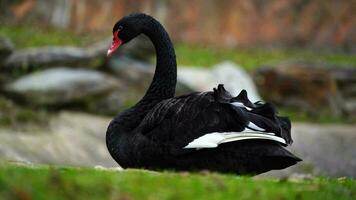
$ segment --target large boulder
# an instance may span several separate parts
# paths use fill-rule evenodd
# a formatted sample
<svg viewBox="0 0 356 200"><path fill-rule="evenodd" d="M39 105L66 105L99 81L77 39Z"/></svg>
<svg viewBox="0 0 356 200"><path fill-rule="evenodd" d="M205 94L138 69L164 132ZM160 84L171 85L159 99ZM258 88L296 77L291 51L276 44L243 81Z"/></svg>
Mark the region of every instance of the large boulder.
<svg viewBox="0 0 356 200"><path fill-rule="evenodd" d="M257 101L261 100L261 98L257 91L253 81L248 73L243 70L240 66L231 62L224 62L214 66L212 69L196 68L192 68L180 67L178 71L178 82L183 85L189 88L193 91L212 91L213 88L217 87L218 84L224 84L225 88L234 96L238 95L242 89L247 90L249 98L253 101Z"/></svg>
<svg viewBox="0 0 356 200"><path fill-rule="evenodd" d="M106 74L92 70L78 69L71 69L63 67L59 67L57 68L49 69L29 74L22 77L6 85L5 90L10 94L31 104L40 105L62 105L82 102L89 101L93 101L97 98L104 96L117 89L120 84L116 79Z"/></svg>
<svg viewBox="0 0 356 200"><path fill-rule="evenodd" d="M92 166L100 165L107 167L118 167L118 165L111 157L105 144L105 131L111 119L111 118L102 117L80 113L62 112L60 114L49 118L48 127L42 127L28 128L21 130L8 129L4 128L0 129L0 160L17 161L28 163L57 164L61 165Z"/></svg>
<svg viewBox="0 0 356 200"><path fill-rule="evenodd" d="M352 104L353 100L349 97L355 84L356 71L351 68L342 68L334 66L330 66L323 63L296 61L289 61L278 64L275 66L266 66L257 70L255 76L255 81L263 97L267 100L277 104L295 108L306 112L312 115L315 115L329 113L336 116L352 112L352 108L348 108L347 105Z"/></svg>
<svg viewBox="0 0 356 200"><path fill-rule="evenodd" d="M62 65L79 66L93 67L102 65L106 56L106 50L110 43L106 41L104 42L99 42L88 48L84 48L72 47L69 46L65 47L48 47L32 48L20 50L15 52L6 60L5 65L5 71L24 71L26 72L33 69L45 68Z"/></svg>

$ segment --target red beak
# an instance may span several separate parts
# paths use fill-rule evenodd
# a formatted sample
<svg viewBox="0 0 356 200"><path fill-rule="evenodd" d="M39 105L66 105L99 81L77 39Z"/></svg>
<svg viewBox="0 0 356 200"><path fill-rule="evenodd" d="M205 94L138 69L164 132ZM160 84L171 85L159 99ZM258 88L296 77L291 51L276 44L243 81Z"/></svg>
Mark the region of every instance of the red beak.
<svg viewBox="0 0 356 200"><path fill-rule="evenodd" d="M120 31L115 31L117 32L114 32L113 40L111 46L108 50L107 52L107 56L110 56L121 46L122 42L118 37L118 32Z"/></svg>

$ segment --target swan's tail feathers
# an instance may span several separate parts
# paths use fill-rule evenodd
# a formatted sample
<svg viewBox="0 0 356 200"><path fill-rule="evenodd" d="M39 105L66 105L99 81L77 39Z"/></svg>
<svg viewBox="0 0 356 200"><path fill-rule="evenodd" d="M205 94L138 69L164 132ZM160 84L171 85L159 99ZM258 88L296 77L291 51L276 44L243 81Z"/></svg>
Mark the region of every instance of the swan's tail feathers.
<svg viewBox="0 0 356 200"><path fill-rule="evenodd" d="M277 120L277 116L276 118L277 112L275 108L272 104L268 103L263 103L265 104L259 103L261 104L256 105L252 111L252 113L254 113L261 116L265 117L276 122Z"/></svg>
<svg viewBox="0 0 356 200"><path fill-rule="evenodd" d="M221 103L230 103L232 98L233 98L231 94L227 91L226 90L223 85L224 84L219 84L218 87L213 89L213 93L215 100Z"/></svg>
<svg viewBox="0 0 356 200"><path fill-rule="evenodd" d="M276 147L274 148L269 148L273 150L272 151L261 157L262 162L264 163L265 167L270 169L273 170L283 169L288 167L294 165L299 162L303 160L301 159L290 152L286 149L282 147Z"/></svg>
<svg viewBox="0 0 356 200"><path fill-rule="evenodd" d="M247 92L246 90L242 90L239 95L231 99L231 102L240 102L245 106L252 109L253 108L257 107L248 99Z"/></svg>
<svg viewBox="0 0 356 200"><path fill-rule="evenodd" d="M268 103L264 103L260 101L253 103L248 99L247 90L242 90L238 96L234 97L227 91L225 89L223 85L219 84L217 88L215 88L213 93L215 100L221 103L226 104L231 104L233 109L237 111L238 115L244 117L247 122L245 129L250 131L254 131L257 133L271 133L278 137L282 138L286 141L285 145L290 145L293 141L291 135L291 125L290 120L286 117L282 117L277 115L277 110L272 104Z"/></svg>
<svg viewBox="0 0 356 200"><path fill-rule="evenodd" d="M293 142L293 140L291 136L291 123L288 117L281 117L277 116L277 118L281 127L281 137L285 139L287 143L288 144L292 144Z"/></svg>

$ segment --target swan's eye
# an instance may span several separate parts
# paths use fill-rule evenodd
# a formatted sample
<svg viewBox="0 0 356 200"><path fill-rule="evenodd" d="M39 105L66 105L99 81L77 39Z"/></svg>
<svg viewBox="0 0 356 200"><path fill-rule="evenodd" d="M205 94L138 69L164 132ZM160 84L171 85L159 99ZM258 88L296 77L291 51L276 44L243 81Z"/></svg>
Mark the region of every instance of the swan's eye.
<svg viewBox="0 0 356 200"><path fill-rule="evenodd" d="M120 25L118 28L119 31L123 29L123 26Z"/></svg>

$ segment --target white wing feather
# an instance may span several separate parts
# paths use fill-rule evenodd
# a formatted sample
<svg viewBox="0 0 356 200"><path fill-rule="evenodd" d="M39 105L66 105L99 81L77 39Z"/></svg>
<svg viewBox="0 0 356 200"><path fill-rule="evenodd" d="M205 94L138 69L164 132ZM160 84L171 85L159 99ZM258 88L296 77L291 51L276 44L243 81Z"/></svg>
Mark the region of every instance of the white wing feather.
<svg viewBox="0 0 356 200"><path fill-rule="evenodd" d="M275 136L273 133L269 133L245 129L244 131L240 132L215 132L206 134L196 139L191 142L186 146L183 148L195 148L199 149L204 148L216 148L219 144L237 141L242 140L256 139L260 139L276 141L283 144L286 144L286 142L283 138Z"/></svg>

